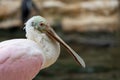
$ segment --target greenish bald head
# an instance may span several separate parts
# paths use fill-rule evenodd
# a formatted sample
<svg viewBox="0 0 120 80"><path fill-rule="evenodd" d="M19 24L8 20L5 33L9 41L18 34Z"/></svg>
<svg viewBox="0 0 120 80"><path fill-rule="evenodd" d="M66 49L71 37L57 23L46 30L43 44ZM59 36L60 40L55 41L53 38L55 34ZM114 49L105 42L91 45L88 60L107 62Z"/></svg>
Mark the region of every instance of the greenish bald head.
<svg viewBox="0 0 120 80"><path fill-rule="evenodd" d="M41 31L45 30L46 28L47 23L46 19L40 16L35 16L31 18L26 22L26 28L29 27L29 28L32 27L35 29L37 29Z"/></svg>
<svg viewBox="0 0 120 80"><path fill-rule="evenodd" d="M40 23L46 23L46 19L40 16L35 16L30 19L33 19L33 22L37 24Z"/></svg>

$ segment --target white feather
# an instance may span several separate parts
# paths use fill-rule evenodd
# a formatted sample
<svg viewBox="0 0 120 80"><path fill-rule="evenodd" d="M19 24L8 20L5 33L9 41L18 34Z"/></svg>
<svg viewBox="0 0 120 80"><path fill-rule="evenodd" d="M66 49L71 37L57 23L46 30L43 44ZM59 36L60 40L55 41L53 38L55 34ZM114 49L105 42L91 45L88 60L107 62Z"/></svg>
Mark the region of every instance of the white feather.
<svg viewBox="0 0 120 80"><path fill-rule="evenodd" d="M26 28L26 35L27 39L29 39L35 41L39 46L41 50L42 48L43 52L42 54L44 55L45 59L45 61L42 67L42 69L47 67L53 64L57 59L60 53L60 46L58 42L54 41L48 37L45 33L42 33L34 29L31 25L31 23L34 19L34 17L32 18L31 19L27 21L25 28Z"/></svg>

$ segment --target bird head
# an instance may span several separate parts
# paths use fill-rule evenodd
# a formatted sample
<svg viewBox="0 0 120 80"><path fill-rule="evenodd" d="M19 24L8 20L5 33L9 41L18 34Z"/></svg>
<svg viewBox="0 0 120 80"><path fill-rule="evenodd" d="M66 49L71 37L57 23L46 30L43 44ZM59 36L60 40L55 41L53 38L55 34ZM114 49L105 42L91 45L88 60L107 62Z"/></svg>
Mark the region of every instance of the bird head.
<svg viewBox="0 0 120 80"><path fill-rule="evenodd" d="M49 25L46 20L46 19L40 16L35 16L31 18L27 21L26 25L25 29L26 27L26 33L28 29L28 31L33 30L31 31L36 30L41 33L45 33L49 38L53 39L58 42L64 47L66 48L76 61L84 67L85 67L85 63L83 59L71 48L59 37Z"/></svg>
<svg viewBox="0 0 120 80"><path fill-rule="evenodd" d="M45 32L47 29L49 25L48 24L45 18L44 18L40 16L35 16L33 17L27 21L26 25L28 25L25 27L30 29L30 27L37 30L41 32Z"/></svg>

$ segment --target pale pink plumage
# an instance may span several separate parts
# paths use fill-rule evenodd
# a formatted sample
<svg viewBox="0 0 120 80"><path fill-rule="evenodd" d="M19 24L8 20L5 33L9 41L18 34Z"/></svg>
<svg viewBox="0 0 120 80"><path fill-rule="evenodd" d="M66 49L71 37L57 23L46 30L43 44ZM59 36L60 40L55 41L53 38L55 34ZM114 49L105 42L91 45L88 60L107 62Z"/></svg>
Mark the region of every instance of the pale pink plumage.
<svg viewBox="0 0 120 80"><path fill-rule="evenodd" d="M12 39L14 40L9 40L1 42L0 45L0 80L32 80L39 71L40 70L44 60L41 49L39 49L38 45L33 41L32 40L24 39Z"/></svg>

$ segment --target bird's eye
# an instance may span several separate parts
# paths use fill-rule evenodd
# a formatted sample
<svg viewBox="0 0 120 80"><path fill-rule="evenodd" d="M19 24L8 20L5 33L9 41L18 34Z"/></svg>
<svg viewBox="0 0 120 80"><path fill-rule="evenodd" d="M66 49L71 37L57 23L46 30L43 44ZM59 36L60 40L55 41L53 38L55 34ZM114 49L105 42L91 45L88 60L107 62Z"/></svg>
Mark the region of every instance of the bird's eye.
<svg viewBox="0 0 120 80"><path fill-rule="evenodd" d="M40 23L40 26L43 26L44 24L45 23Z"/></svg>

